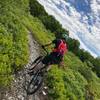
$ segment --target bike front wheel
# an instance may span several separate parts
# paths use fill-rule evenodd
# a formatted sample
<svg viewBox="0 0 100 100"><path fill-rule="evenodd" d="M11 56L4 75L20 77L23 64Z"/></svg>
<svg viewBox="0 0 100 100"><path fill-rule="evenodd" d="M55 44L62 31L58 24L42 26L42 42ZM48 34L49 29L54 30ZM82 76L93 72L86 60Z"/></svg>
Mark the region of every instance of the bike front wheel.
<svg viewBox="0 0 100 100"><path fill-rule="evenodd" d="M33 75L33 77L29 83L27 87L27 94L33 94L39 90L42 85L43 81L43 76L44 76L39 70L37 73Z"/></svg>

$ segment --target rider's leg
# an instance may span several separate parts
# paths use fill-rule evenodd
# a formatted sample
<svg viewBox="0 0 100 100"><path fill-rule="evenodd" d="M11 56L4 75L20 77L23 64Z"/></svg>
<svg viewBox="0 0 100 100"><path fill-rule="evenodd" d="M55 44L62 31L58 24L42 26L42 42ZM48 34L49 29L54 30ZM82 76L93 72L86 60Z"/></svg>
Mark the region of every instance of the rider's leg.
<svg viewBox="0 0 100 100"><path fill-rule="evenodd" d="M49 55L45 56L45 57L42 61L42 62L45 66L43 67L47 67L46 70L47 71L51 69L52 59L54 59L53 53L52 51Z"/></svg>
<svg viewBox="0 0 100 100"><path fill-rule="evenodd" d="M46 55L42 61L42 62L44 65L48 65L48 64L50 60L50 55Z"/></svg>
<svg viewBox="0 0 100 100"><path fill-rule="evenodd" d="M42 62L45 66L46 68L47 66L46 70L47 68L47 71L51 69L52 66L50 65L54 64L58 64L57 54L59 53L56 52L51 52L50 54L45 57L42 61Z"/></svg>

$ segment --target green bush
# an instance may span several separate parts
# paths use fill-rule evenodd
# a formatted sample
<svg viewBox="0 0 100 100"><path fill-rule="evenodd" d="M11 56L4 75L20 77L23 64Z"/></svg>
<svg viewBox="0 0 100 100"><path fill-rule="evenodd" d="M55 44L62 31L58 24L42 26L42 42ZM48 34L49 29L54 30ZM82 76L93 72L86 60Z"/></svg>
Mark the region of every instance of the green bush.
<svg viewBox="0 0 100 100"><path fill-rule="evenodd" d="M42 7L36 0L30 0L29 5L30 3L29 8L30 6L30 12L33 16L37 17L45 15L49 15L45 12L43 5Z"/></svg>
<svg viewBox="0 0 100 100"><path fill-rule="evenodd" d="M20 69L27 63L28 59L28 40L27 33L28 33L27 29L23 24L21 20L20 20L22 16L21 14L23 14L23 16L27 16L28 10L28 0L25 0L23 3L23 0L20 0L18 5L18 0L5 0L1 2L0 3L0 85L8 85L10 82L12 78L11 74L15 71L14 70Z"/></svg>
<svg viewBox="0 0 100 100"><path fill-rule="evenodd" d="M100 58L97 58L93 60L92 63L94 66L93 70L96 72L99 77L100 77Z"/></svg>
<svg viewBox="0 0 100 100"><path fill-rule="evenodd" d="M79 41L71 38L70 37L67 41L68 45L69 52L70 51L76 54L79 49L80 44Z"/></svg>
<svg viewBox="0 0 100 100"><path fill-rule="evenodd" d="M76 100L81 99L79 100L84 100L85 90L85 86L87 83L87 81L83 78L85 77L80 76L82 75L78 73L69 69L68 71L67 69L67 72L57 68L58 67L52 66L53 67L49 72L47 78L46 85L47 83L49 90L48 88L50 98L53 100L68 100L66 99L71 100Z"/></svg>
<svg viewBox="0 0 100 100"><path fill-rule="evenodd" d="M62 71L57 68L56 66L51 66L54 68L51 70L50 71L48 74L47 79L47 84L49 88L49 95L52 100L66 100L65 95L65 91L64 82L62 76Z"/></svg>
<svg viewBox="0 0 100 100"><path fill-rule="evenodd" d="M39 18L42 22L46 28L46 29L50 30L50 31L55 33L56 37L61 37L59 36L63 33L69 34L69 32L62 28L62 25L56 20L55 19L53 16L47 14L45 10L44 11L44 7L39 4L36 0L30 0L30 11L32 15Z"/></svg>

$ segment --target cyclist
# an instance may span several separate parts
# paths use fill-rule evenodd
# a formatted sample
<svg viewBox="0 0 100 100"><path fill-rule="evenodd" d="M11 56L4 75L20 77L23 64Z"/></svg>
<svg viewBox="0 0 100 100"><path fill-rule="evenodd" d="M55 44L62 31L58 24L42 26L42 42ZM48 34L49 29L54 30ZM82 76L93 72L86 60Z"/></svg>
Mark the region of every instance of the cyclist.
<svg viewBox="0 0 100 100"><path fill-rule="evenodd" d="M49 71L50 67L50 66L48 65L55 64L62 65L63 59L64 54L68 51L68 46L66 42L66 41L68 38L69 37L65 34L64 33L60 39L56 39L54 40L50 43L42 46L43 48L52 44L55 44L55 46L51 53L49 55L45 56L45 57L42 61L42 63L46 65L47 66L49 66L48 69Z"/></svg>
<svg viewBox="0 0 100 100"><path fill-rule="evenodd" d="M51 66L48 65L55 64L61 64L62 60L63 62L63 57L65 53L66 53L68 49L67 45L66 40L68 37L65 33L64 35L63 33L62 38L53 40L52 42L41 47L45 48L43 47L48 46L52 44L53 42L55 45L55 46L51 53L49 55L45 56L43 60L42 61L43 65L44 63L44 67L43 67L36 71L38 72L34 73L33 77L28 86L27 90L29 94L35 93L41 86L43 81L44 73L42 72L47 71L49 70ZM29 75L33 74L34 71L32 71L28 73L31 74ZM46 70L42 70L45 69L46 66L47 67ZM45 93L43 90L42 92L45 94ZM37 63L35 66L37 66L38 62ZM38 61L38 58L37 59Z"/></svg>

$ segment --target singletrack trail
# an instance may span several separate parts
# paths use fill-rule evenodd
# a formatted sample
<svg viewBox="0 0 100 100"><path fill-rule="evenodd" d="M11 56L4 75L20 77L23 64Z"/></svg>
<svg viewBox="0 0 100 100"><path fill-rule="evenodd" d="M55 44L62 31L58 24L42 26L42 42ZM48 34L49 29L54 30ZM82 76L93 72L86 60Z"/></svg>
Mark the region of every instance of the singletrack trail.
<svg viewBox="0 0 100 100"><path fill-rule="evenodd" d="M40 54L40 49L39 45L34 39L31 32L30 32L28 36L29 42L29 48L30 54L29 63L20 71L15 75L13 75L14 77L14 81L12 83L11 87L6 90L2 89L1 91L0 89L0 100L44 100L39 98L41 98L40 92L42 91L40 91L32 95L27 95L26 91L25 90L25 85L26 85L28 80L30 80L30 77L27 73L27 68L29 68L30 63L32 63Z"/></svg>

